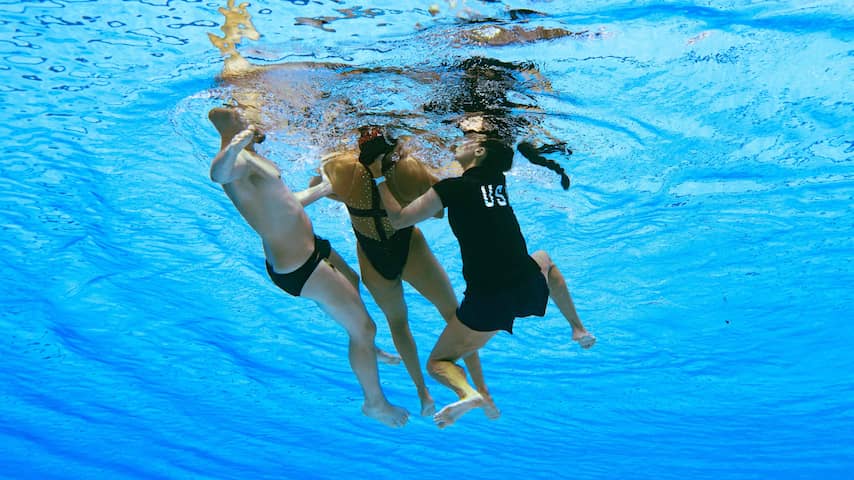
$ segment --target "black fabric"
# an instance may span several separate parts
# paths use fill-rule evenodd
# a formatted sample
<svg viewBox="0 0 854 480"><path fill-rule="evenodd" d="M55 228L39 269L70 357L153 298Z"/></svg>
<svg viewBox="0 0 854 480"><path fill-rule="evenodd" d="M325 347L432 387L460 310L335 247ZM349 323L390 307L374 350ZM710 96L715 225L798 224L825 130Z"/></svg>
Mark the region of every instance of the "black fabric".
<svg viewBox="0 0 854 480"><path fill-rule="evenodd" d="M372 218L379 240L367 236L354 229L354 233L361 248L373 267L385 278L389 280L399 279L408 258L409 248L413 229L412 225L388 235L382 220L387 217L387 212L381 208L380 195L376 184L371 182L371 209L363 209L347 206L349 214L355 217Z"/></svg>
<svg viewBox="0 0 854 480"><path fill-rule="evenodd" d="M466 293L492 292L505 289L534 272L540 272L536 262L528 255L527 246L510 203L504 174L479 167L468 169L461 177L444 179L433 186L448 211L448 219L452 230L459 242L463 266L463 273L467 287Z"/></svg>
<svg viewBox="0 0 854 480"><path fill-rule="evenodd" d="M321 261L327 259L331 253L331 246L329 241L316 236L315 239L314 251L306 262L296 270L286 274L282 274L275 272L269 262L265 262L267 271L272 281L280 288L291 295L296 297L300 296L302 290L306 282Z"/></svg>
<svg viewBox="0 0 854 480"><path fill-rule="evenodd" d="M393 235L382 240L376 240L366 236L354 230L358 243L373 267L385 278L389 280L394 280L399 278L406 263L408 256L413 227L411 226L397 231Z"/></svg>
<svg viewBox="0 0 854 480"><path fill-rule="evenodd" d="M361 209L353 207L346 205L347 210L352 216L370 218L383 217L387 217L388 215L386 211L378 208L366 209Z"/></svg>
<svg viewBox="0 0 854 480"><path fill-rule="evenodd" d="M541 317L545 314L549 292L547 284L543 275L539 271L519 280L516 284L503 289L490 292L466 292L464 299L457 311L457 315L460 321L470 329L485 332L501 330L506 330L512 334L512 330L515 318L535 315Z"/></svg>
<svg viewBox="0 0 854 480"><path fill-rule="evenodd" d="M383 223L383 218L388 216L386 211L381 208L381 200L377 185L372 180L370 185L371 191L371 209L360 209L347 205L348 212L353 216L368 218L373 218L375 229L382 242L388 240ZM374 179L369 169L368 174Z"/></svg>
<svg viewBox="0 0 854 480"><path fill-rule="evenodd" d="M366 141L360 144L359 162L366 167L375 161L377 156L387 154L395 148L396 144L396 140L388 140L382 135Z"/></svg>

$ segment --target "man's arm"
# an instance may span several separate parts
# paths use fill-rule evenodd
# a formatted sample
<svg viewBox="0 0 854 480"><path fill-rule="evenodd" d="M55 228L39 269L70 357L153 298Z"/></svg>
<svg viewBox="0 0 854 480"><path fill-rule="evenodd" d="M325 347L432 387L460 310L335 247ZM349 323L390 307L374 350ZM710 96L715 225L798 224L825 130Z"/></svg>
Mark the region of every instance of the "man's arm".
<svg viewBox="0 0 854 480"><path fill-rule="evenodd" d="M331 185L322 167L320 169L320 182L304 190L294 194L297 199L302 205L304 207L309 205L321 198L329 195L333 193Z"/></svg>
<svg viewBox="0 0 854 480"><path fill-rule="evenodd" d="M235 135L227 146L220 150L213 160L210 169L210 177L212 181L222 184L230 183L246 175L248 171L248 153L241 154L246 146L253 141L255 130L251 125L250 127Z"/></svg>
<svg viewBox="0 0 854 480"><path fill-rule="evenodd" d="M309 184L311 186L315 185L319 182L328 182L330 191L326 195L331 199L345 203L349 200L353 190L356 174L355 170L358 163L356 155L350 151L340 151L325 155L321 159L321 164L318 170L319 176L312 177Z"/></svg>

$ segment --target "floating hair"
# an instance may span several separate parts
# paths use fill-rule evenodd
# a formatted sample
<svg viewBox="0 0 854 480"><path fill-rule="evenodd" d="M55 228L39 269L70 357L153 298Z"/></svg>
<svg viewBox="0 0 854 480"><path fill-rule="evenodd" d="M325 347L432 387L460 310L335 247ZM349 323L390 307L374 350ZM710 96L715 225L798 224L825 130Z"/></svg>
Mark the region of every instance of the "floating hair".
<svg viewBox="0 0 854 480"><path fill-rule="evenodd" d="M543 157L530 142L525 141L520 143L517 147L517 150L530 162L536 165L545 167L557 173L561 176L561 185L564 190L568 190L570 183L570 179L563 167L553 160Z"/></svg>

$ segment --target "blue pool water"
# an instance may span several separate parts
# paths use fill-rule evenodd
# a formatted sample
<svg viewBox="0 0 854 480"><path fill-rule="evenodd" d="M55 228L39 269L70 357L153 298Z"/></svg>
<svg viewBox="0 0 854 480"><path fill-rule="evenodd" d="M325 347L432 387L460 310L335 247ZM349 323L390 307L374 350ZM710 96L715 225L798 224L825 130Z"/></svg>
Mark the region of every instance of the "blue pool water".
<svg viewBox="0 0 854 480"><path fill-rule="evenodd" d="M346 335L309 302L285 297L264 275L260 244L206 172L219 141L205 114L235 92L216 80L224 61L206 34L220 34L219 2L162 0L112 1L0 1L0 135L2 143L0 186L0 477L12 479L224 479L329 478L854 479L854 288L854 87L854 9L849 1L752 1L657 2L599 1L436 2L438 15L428 13L429 2L256 2L247 7L261 39L241 43L239 51L252 63L323 61L431 72L460 58L483 56L510 62L533 61L551 89L522 82L516 94L541 108L535 122L570 144L572 157L557 156L574 180L566 193L551 173L519 160L508 178L517 212L531 249L547 249L567 276L581 317L600 341L588 352L572 344L565 322L553 306L544 319L519 321L515 335L499 334L482 353L486 377L503 416L495 422L474 411L445 431L415 415L403 430L390 430L360 415L361 394L346 362ZM272 126L264 152L279 163L292 188L305 185L335 122L353 120L329 114L337 99L352 98L364 115L412 111L443 85L416 82L404 75L364 75L342 80L281 78L265 113ZM494 47L460 39L477 13L509 27L561 27L581 34L547 41ZM323 200L308 209L317 229L355 266L354 243L345 210ZM429 221L422 228L460 296L463 288L458 250L445 221ZM443 323L427 302L407 289L412 328L424 360ZM418 399L402 366L381 366L382 383L390 399L416 412ZM314 86L332 93L303 112L274 99ZM368 308L379 325L378 344L392 348L384 318L363 288ZM438 114L405 119L426 129L445 129ZM440 405L455 398L431 379L429 384ZM527 9L548 13L513 19L508 9Z"/></svg>

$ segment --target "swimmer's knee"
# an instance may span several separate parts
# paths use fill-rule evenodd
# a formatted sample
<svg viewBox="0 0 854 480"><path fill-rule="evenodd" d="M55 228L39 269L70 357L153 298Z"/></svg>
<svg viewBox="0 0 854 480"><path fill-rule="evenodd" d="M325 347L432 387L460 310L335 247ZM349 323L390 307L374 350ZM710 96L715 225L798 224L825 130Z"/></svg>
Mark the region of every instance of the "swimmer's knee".
<svg viewBox="0 0 854 480"><path fill-rule="evenodd" d="M442 361L435 358L431 356L427 361L426 365L426 369L429 374L434 377L438 376L442 372L441 363Z"/></svg>
<svg viewBox="0 0 854 480"><path fill-rule="evenodd" d="M369 342L373 343L376 336L377 330L376 324L368 317L367 317L361 321L352 321L347 329L351 339L360 343Z"/></svg>
<svg viewBox="0 0 854 480"><path fill-rule="evenodd" d="M554 266L554 262L547 252L543 250L538 250L531 255L540 267L543 272L547 274L551 271Z"/></svg>

